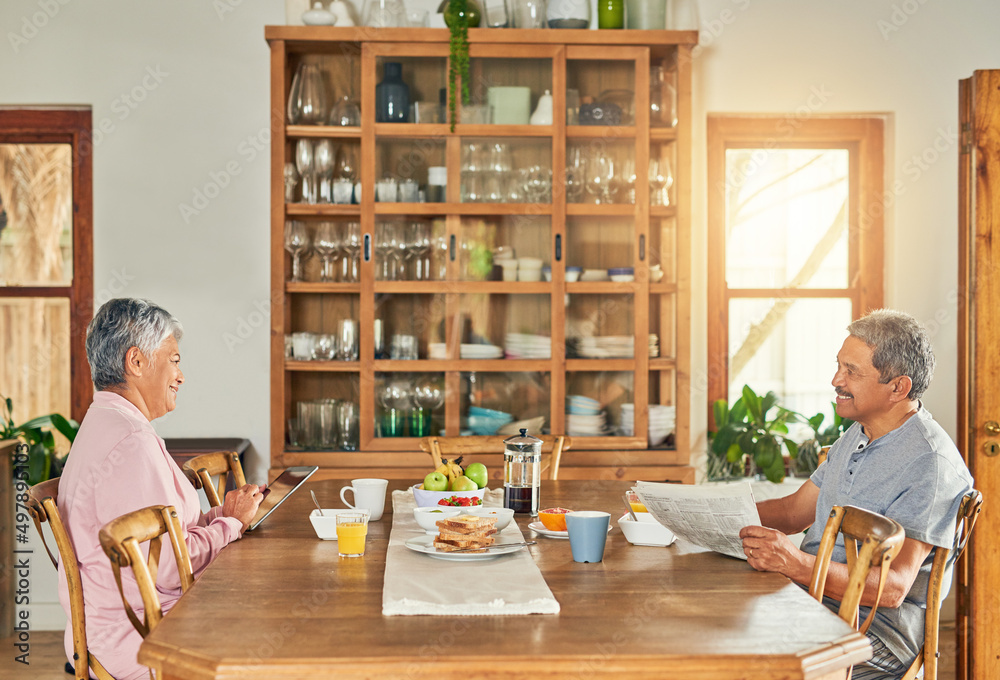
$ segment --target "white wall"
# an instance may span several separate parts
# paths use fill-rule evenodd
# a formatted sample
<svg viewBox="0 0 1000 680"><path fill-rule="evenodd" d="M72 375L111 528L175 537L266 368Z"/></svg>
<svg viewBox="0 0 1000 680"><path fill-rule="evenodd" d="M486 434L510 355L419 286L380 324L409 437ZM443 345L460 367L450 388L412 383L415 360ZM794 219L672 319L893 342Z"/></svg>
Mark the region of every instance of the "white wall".
<svg viewBox="0 0 1000 680"><path fill-rule="evenodd" d="M187 384L181 389L178 410L155 424L163 436L245 436L255 444L248 465L251 478L263 479L268 462L268 331L260 309L268 302L268 52L262 26L285 21L283 0L260 3L232 0L137 3L106 0L6 0L0 4L0 104L85 103L93 106L97 145L94 157L95 286L99 301L112 293L150 297L177 315L187 327L182 352ZM887 304L907 310L932 325L940 367L926 403L951 433L955 431L957 108L957 81L978 68L1000 67L1000 4L961 0L843 0L837 3L766 0L701 0L702 44L695 62L694 386L702 386L705 362L705 116L707 112L771 112L784 115L821 100L816 113L861 112L892 113L888 187L898 178L902 187L887 221ZM703 447L704 415L695 393L694 434ZM195 202L196 193L226 185L206 203ZM910 159L924 155L928 160L923 170ZM182 216L184 204L199 212ZM433 10L435 0L418 3Z"/></svg>

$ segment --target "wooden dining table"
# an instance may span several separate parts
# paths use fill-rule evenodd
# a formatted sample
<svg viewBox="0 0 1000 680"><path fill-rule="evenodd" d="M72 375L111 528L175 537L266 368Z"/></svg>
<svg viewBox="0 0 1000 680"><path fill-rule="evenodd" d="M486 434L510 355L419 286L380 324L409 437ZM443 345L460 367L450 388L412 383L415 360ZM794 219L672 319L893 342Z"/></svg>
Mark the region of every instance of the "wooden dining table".
<svg viewBox="0 0 1000 680"><path fill-rule="evenodd" d="M769 680L845 678L847 667L871 657L868 640L782 575L754 571L747 563L678 541L668 547L632 546L621 533L616 520L624 512L622 496L630 485L623 481L544 481L541 492L542 506L610 511L613 524L602 563L574 563L568 541L535 535L528 515L514 517L526 539L538 541L528 549L561 608L559 614L503 616L382 616L382 593L388 540L392 526L391 490L407 488L407 483L390 481L385 515L370 525L364 558L339 558L336 542L318 540L307 517L314 506L307 491L314 490L324 508L342 507L338 491L348 480L311 481L285 502L261 527L225 548L142 644L138 661L157 670L158 678L431 678L438 679L507 678L752 679ZM442 590L475 589L482 586L472 578L463 582L441 582Z"/></svg>

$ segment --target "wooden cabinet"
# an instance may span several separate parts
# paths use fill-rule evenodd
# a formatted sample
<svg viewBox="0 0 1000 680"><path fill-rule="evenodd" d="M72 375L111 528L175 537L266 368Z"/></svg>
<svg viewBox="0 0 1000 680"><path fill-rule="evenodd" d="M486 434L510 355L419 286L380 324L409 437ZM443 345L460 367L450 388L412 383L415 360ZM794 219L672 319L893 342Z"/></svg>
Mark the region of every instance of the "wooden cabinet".
<svg viewBox="0 0 1000 680"><path fill-rule="evenodd" d="M447 84L449 43L447 30L303 27L267 27L271 58L272 170L271 467L314 463L339 476L423 477L428 462L416 439L421 433L487 433L498 421L544 419L546 431L573 435L573 448L564 454L560 475L565 478L608 478L694 481L689 459L690 359L690 54L698 36L694 32L470 29L470 83L474 103L500 102L497 123L474 122L489 106L460 110L466 122L376 122L376 90L387 63L398 63L422 121L432 115ZM300 140L328 141L357 165L355 203L304 203L294 192L286 202L285 165L294 162ZM319 282L319 257L306 260L304 282L290 282L290 258L284 247L285 224L301 220L312 235L327 221L340 231L359 222L362 245L356 264L357 280ZM360 126L288 125L288 100L295 74L302 63L317 65L330 102L351 94L360 106ZM358 431L349 444L294 436L300 401L339 400L357 404ZM358 322L360 360L298 360L286 356L286 336L296 331L335 335L343 318ZM383 179L415 183L427 197L428 168L447 177L442 202L391 201ZM527 91L532 111L546 91L552 94L553 123L525 125L515 101ZM673 418L677 429L662 443L649 440L651 404L654 431ZM632 280L603 280L615 268L632 269ZM419 387L431 406L422 412L411 404ZM499 475L500 450L482 460Z"/></svg>

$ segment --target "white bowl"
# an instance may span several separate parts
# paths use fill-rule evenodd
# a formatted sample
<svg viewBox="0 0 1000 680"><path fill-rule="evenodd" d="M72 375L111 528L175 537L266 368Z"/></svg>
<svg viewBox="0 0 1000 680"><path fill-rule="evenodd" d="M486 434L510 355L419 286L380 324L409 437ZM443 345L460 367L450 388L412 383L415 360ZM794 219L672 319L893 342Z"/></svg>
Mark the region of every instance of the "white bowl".
<svg viewBox="0 0 1000 680"><path fill-rule="evenodd" d="M422 483L411 487L417 507L438 506L440 500L448 498L452 496L465 497L475 497L482 500L485 494L486 488L470 491L427 491L423 489Z"/></svg>
<svg viewBox="0 0 1000 680"><path fill-rule="evenodd" d="M634 282L634 275L630 274L617 274L615 275L610 275L611 281L616 282Z"/></svg>
<svg viewBox="0 0 1000 680"><path fill-rule="evenodd" d="M497 520L495 527L497 531L501 531L509 525L513 518L514 514L514 510L509 508L491 507L479 506L474 508L460 508L464 513L479 516L496 516Z"/></svg>
<svg viewBox="0 0 1000 680"><path fill-rule="evenodd" d="M649 513L636 513L637 522L632 521L628 514L622 516L618 521L619 526L628 541L634 545L664 547L674 543L675 537L669 529L662 525Z"/></svg>
<svg viewBox="0 0 1000 680"><path fill-rule="evenodd" d="M542 259L533 257L522 257L518 259L519 267L522 269L535 269L533 268L541 269L544 263Z"/></svg>
<svg viewBox="0 0 1000 680"><path fill-rule="evenodd" d="M602 269L584 269L579 280L585 282L608 281L608 275L606 270Z"/></svg>
<svg viewBox="0 0 1000 680"><path fill-rule="evenodd" d="M517 279L520 281L525 281L536 282L542 280L542 271L540 267L536 268L528 268L520 267L517 272Z"/></svg>
<svg viewBox="0 0 1000 680"><path fill-rule="evenodd" d="M466 508L437 505L439 506L417 507L412 511L417 524L429 534L438 534L438 528L435 524L438 520L458 515L462 513Z"/></svg>
<svg viewBox="0 0 1000 680"><path fill-rule="evenodd" d="M579 280L581 272L578 270L567 268L565 275L565 282L575 282Z"/></svg>
<svg viewBox="0 0 1000 680"><path fill-rule="evenodd" d="M323 540L337 540L336 529L336 519L338 514L358 513L369 514L364 510L356 510L348 508L346 509L324 509L321 517L319 509L314 509L310 514L310 521L318 537Z"/></svg>

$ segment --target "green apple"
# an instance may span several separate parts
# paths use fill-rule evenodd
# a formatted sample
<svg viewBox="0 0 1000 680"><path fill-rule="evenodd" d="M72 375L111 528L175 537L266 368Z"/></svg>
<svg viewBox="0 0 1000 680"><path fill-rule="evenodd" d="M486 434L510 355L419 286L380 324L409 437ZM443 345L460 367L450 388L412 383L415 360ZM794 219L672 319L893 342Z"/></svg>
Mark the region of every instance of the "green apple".
<svg viewBox="0 0 1000 680"><path fill-rule="evenodd" d="M463 475L454 479L451 486L451 490L456 491L474 491L479 488L475 481Z"/></svg>
<svg viewBox="0 0 1000 680"><path fill-rule="evenodd" d="M425 476L423 484L424 490L431 491L443 491L447 490L448 484L448 479L444 474L434 471Z"/></svg>
<svg viewBox="0 0 1000 680"><path fill-rule="evenodd" d="M465 476L475 482L480 489L486 487L488 482L488 472L486 467L483 463L475 462L467 466L465 470Z"/></svg>

